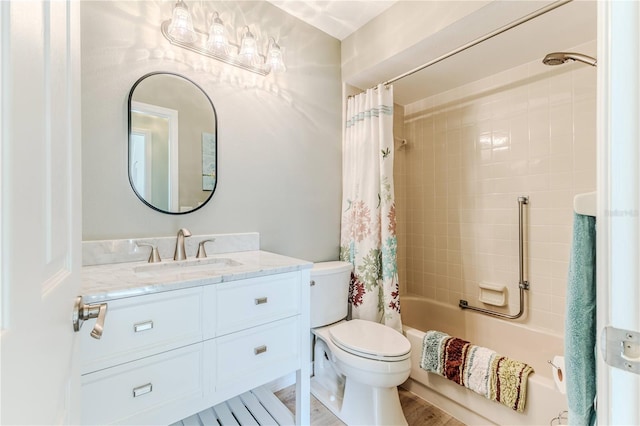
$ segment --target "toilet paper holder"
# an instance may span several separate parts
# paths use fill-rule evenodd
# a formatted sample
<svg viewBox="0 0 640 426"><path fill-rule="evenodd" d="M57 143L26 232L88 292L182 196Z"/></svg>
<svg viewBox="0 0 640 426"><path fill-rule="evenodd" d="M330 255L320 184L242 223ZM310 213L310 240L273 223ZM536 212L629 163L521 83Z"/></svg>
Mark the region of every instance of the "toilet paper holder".
<svg viewBox="0 0 640 426"><path fill-rule="evenodd" d="M552 367L552 371L553 379L557 388L562 394L566 394L566 388L565 379L566 381L565 372L565 364L563 356L556 356L551 360L547 360L548 364Z"/></svg>
<svg viewBox="0 0 640 426"><path fill-rule="evenodd" d="M563 372L562 368L554 364L551 360L547 360L547 361L556 371L556 373L560 381L564 380L563 379Z"/></svg>
<svg viewBox="0 0 640 426"><path fill-rule="evenodd" d="M560 370L560 367L554 364L551 360L547 360L548 364L549 364L554 368L557 370Z"/></svg>

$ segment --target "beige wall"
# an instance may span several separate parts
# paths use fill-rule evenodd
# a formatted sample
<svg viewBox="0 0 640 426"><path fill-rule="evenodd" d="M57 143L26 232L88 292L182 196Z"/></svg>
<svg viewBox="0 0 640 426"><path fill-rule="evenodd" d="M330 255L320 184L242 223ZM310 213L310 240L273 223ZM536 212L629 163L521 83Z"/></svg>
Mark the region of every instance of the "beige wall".
<svg viewBox="0 0 640 426"><path fill-rule="evenodd" d="M169 45L159 31L160 22L170 17L173 1L109 1L105 2L82 2L82 100L83 240L175 235L179 227L187 227L195 234L258 231L264 249L316 261L334 259L338 257L341 183L341 98L339 41L283 12L267 2L187 2L202 29L205 13L217 10L230 27L249 24L259 40L266 42L266 35L275 36L285 51L288 70L285 74L262 77ZM167 215L152 210L139 201L130 187L127 172L127 97L131 87L140 76L153 71L170 71L184 75L199 84L211 98L218 114L218 186L210 202L200 210L186 215Z"/></svg>
<svg viewBox="0 0 640 426"><path fill-rule="evenodd" d="M530 283L526 318L520 321L529 326L560 334L564 331L565 292L573 222L572 200L575 194L596 190L596 68L577 63L560 67L546 67L536 61L422 101L405 106L404 135L409 141L408 147L396 154L396 188L398 212L406 218L406 229L399 227L401 263L400 276L407 292L456 306L461 297L478 306L478 283L483 282L507 286L509 294L509 312L518 312L518 257L517 196L526 195L531 199L526 211L527 247L526 278ZM595 54L595 42L574 48L580 52Z"/></svg>

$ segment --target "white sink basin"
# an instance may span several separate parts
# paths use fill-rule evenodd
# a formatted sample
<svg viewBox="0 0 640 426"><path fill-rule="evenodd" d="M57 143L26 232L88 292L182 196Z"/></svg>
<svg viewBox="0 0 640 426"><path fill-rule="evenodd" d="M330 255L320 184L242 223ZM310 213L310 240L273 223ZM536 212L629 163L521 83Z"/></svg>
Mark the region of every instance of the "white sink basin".
<svg viewBox="0 0 640 426"><path fill-rule="evenodd" d="M213 272L242 265L243 264L230 258L213 258L190 259L179 261L168 260L157 263L150 263L136 266L133 271L136 273L151 273L176 272L176 269L181 270L185 272L197 270L199 271L210 270Z"/></svg>

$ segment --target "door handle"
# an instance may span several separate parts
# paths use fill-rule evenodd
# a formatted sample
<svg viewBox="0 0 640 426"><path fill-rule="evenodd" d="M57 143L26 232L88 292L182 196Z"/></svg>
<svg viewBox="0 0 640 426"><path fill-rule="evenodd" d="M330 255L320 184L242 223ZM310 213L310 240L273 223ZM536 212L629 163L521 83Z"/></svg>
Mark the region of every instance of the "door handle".
<svg viewBox="0 0 640 426"><path fill-rule="evenodd" d="M88 319L97 318L96 323L90 333L91 337L99 340L102 336L107 309L107 303L93 304L84 304L81 296L78 296L75 301L72 320L74 331L78 332L82 326L83 322Z"/></svg>

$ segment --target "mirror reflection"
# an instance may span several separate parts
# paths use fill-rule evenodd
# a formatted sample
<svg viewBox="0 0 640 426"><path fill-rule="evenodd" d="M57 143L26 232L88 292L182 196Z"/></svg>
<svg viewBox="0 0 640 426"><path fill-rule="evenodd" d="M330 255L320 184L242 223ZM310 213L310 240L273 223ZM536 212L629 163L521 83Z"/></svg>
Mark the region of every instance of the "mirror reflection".
<svg viewBox="0 0 640 426"><path fill-rule="evenodd" d="M129 179L134 191L143 202L156 210L172 214L188 213L201 207L210 199L216 187L217 151L217 119L213 103L200 87L185 77L169 73L151 73L140 78L132 87L129 97Z"/></svg>

